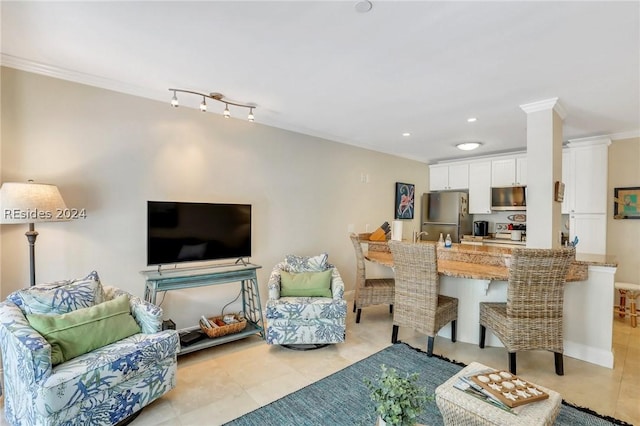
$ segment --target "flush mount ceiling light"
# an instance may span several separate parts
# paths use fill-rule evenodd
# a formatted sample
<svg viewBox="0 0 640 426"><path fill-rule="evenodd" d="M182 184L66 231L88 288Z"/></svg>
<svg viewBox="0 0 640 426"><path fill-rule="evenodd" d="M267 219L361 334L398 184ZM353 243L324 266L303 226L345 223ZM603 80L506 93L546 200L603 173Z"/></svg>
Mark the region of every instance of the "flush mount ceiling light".
<svg viewBox="0 0 640 426"><path fill-rule="evenodd" d="M225 104L225 108L223 114L224 118L228 118L232 115L229 109L229 105L249 109L248 120L253 123L254 119L253 109L258 108L253 104L246 104L229 100L225 96L220 93L213 92L208 94L192 91L180 89L170 88L169 91L173 92L173 96L171 99L171 105L178 108L179 104L176 92L192 94L202 97L202 101L200 105L200 109L203 113L207 111L206 97Z"/></svg>
<svg viewBox="0 0 640 426"><path fill-rule="evenodd" d="M409 132L406 132L402 133L403 138L404 137L408 137L411 136L411 133Z"/></svg>
<svg viewBox="0 0 640 426"><path fill-rule="evenodd" d="M475 117L471 117L467 119L467 122L472 123L472 122L476 122L477 120L477 118Z"/></svg>
<svg viewBox="0 0 640 426"><path fill-rule="evenodd" d="M465 143L460 143L456 145L457 148L461 150L468 151L476 149L482 145L480 142L467 142Z"/></svg>

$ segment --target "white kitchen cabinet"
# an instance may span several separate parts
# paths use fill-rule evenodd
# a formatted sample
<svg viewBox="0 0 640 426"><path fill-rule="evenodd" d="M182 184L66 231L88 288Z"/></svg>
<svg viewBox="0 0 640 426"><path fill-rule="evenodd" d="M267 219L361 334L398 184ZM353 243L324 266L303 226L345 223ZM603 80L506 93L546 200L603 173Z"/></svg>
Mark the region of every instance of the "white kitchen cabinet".
<svg viewBox="0 0 640 426"><path fill-rule="evenodd" d="M564 198L562 203L561 212L563 214L568 214L575 210L574 203L574 188L575 184L574 171L574 160L573 151L569 150L563 150L562 161L562 181L565 185L564 192Z"/></svg>
<svg viewBox="0 0 640 426"><path fill-rule="evenodd" d="M429 168L429 186L431 191L443 190L447 189L448 185L448 180L449 166L431 165Z"/></svg>
<svg viewBox="0 0 640 426"><path fill-rule="evenodd" d="M606 214L590 214L572 213L570 216L570 226L569 239L570 243L577 236L579 240L576 250L577 253L600 254L606 254L606 233L607 221Z"/></svg>
<svg viewBox="0 0 640 426"><path fill-rule="evenodd" d="M469 164L469 213L474 214L491 214L491 160Z"/></svg>
<svg viewBox="0 0 640 426"><path fill-rule="evenodd" d="M516 185L526 186L527 182L527 160L525 156L516 157Z"/></svg>
<svg viewBox="0 0 640 426"><path fill-rule="evenodd" d="M606 200L607 194L607 184L608 146L604 144L595 145L571 149L573 157L574 194L573 207L570 211L577 213L591 213L606 214L607 204Z"/></svg>
<svg viewBox="0 0 640 426"><path fill-rule="evenodd" d="M469 185L469 164L467 163L440 165L433 165L429 166L429 186L431 191L445 190L468 189Z"/></svg>
<svg viewBox="0 0 640 426"><path fill-rule="evenodd" d="M518 156L516 157L511 157L496 159L492 161L491 168L492 177L491 184L494 187L517 186L526 185L526 179L527 175L526 166L526 156Z"/></svg>

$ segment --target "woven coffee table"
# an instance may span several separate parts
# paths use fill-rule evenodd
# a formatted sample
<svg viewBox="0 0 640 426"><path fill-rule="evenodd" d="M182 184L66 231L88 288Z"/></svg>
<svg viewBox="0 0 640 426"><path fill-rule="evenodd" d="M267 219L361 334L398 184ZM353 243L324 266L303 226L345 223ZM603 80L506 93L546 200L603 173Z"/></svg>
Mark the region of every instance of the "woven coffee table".
<svg viewBox="0 0 640 426"><path fill-rule="evenodd" d="M548 394L549 398L544 400L523 405L514 409L515 414L503 410L453 387L460 376L470 376L484 371L491 370L491 368L477 362L473 362L441 385L435 389L436 403L442 415L445 425L537 425L552 425L559 412L562 398L560 394L536 384L536 386Z"/></svg>

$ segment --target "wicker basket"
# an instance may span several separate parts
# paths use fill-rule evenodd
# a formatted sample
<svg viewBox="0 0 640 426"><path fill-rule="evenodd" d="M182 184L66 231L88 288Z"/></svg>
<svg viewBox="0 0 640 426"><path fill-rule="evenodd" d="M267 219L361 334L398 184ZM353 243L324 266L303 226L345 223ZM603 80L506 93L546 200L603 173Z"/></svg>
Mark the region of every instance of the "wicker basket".
<svg viewBox="0 0 640 426"><path fill-rule="evenodd" d="M247 324L247 320L243 317L234 314L235 319L239 322L213 328L208 328L203 325L202 320L199 321L200 328L209 338L213 338L220 337L230 334L236 333L241 331L245 328ZM208 318L211 323L217 319L223 319L223 316L217 316Z"/></svg>

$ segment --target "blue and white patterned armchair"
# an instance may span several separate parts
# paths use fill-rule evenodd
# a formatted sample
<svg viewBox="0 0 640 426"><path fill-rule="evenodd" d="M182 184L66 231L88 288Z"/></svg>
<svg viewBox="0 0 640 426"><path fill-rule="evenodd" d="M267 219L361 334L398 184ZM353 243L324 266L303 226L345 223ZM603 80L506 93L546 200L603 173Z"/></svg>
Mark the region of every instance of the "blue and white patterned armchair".
<svg viewBox="0 0 640 426"><path fill-rule="evenodd" d="M44 302L34 290L46 286L38 286L12 293L0 306L0 347L4 371L4 412L9 425L112 425L128 417L175 387L179 341L177 333L173 330L161 331L162 309L114 287L101 287L95 271L85 279L49 284L49 289L70 283L55 298ZM111 300L124 294L128 294L130 311L141 332L52 366L52 346L29 323L26 314L47 314L47 303L53 314L65 313Z"/></svg>
<svg viewBox="0 0 640 426"><path fill-rule="evenodd" d="M289 345L321 345L345 342L347 304L344 298L344 283L337 269L327 262L327 254L323 254L313 257L302 257L290 255L286 257L285 261L278 263L273 269L268 284L269 298L266 304L266 340L268 344ZM331 297L280 297L282 271L293 273L326 271L331 269L331 278L330 283Z"/></svg>

